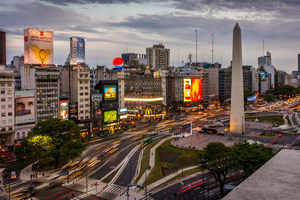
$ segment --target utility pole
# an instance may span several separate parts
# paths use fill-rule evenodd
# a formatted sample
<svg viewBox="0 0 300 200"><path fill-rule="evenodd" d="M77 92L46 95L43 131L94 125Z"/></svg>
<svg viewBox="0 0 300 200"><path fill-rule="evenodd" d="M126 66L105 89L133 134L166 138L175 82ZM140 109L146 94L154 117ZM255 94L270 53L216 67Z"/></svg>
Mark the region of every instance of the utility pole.
<svg viewBox="0 0 300 200"><path fill-rule="evenodd" d="M212 63L211 63L213 66L214 62L214 34L212 34L212 50L211 48L212 55L211 60L212 58Z"/></svg>
<svg viewBox="0 0 300 200"><path fill-rule="evenodd" d="M197 51L198 47L197 45L198 41L198 33L197 29L195 29L196 39L196 54L195 59L196 57L196 64L198 62L197 57L197 53L198 49Z"/></svg>
<svg viewBox="0 0 300 200"><path fill-rule="evenodd" d="M86 193L88 193L88 178L86 174Z"/></svg>

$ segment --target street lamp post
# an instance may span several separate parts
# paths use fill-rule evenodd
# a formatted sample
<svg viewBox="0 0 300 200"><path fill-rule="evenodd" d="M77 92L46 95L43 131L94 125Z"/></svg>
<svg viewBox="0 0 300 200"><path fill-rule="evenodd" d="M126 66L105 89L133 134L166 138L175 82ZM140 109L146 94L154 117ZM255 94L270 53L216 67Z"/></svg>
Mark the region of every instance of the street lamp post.
<svg viewBox="0 0 300 200"><path fill-rule="evenodd" d="M147 172L150 168L151 170L151 166L148 166L146 170L146 174L145 187L145 200L148 200L148 196L147 185L147 178L149 174L147 174Z"/></svg>

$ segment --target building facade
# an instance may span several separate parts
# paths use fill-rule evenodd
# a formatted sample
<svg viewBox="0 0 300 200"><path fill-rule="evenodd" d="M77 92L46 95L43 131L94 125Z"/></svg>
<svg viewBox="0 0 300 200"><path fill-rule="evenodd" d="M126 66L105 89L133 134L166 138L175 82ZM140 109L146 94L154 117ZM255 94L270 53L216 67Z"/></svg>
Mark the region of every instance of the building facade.
<svg viewBox="0 0 300 200"><path fill-rule="evenodd" d="M21 84L22 90L29 89L35 89L36 93L36 122L40 121L45 120L52 118L58 118L59 110L60 83L60 73L58 68L54 66L42 67L29 65L25 65L21 71Z"/></svg>
<svg viewBox="0 0 300 200"><path fill-rule="evenodd" d="M123 71L118 73L119 102L119 108L126 108L134 112L134 115L144 117L142 116L152 118L161 117L161 114L165 111L167 102L167 90L166 88L168 84L166 79L167 77L165 72L151 72L149 68L147 68L144 73L140 73L128 72Z"/></svg>
<svg viewBox="0 0 300 200"><path fill-rule="evenodd" d="M77 122L79 126L82 130L84 129L88 129L88 133L90 128L89 122L90 124L90 103L91 81L90 70L88 66L82 65L66 65L61 70L61 80L63 80L61 86L61 96L68 97L69 101L69 118Z"/></svg>
<svg viewBox="0 0 300 200"><path fill-rule="evenodd" d="M2 69L0 69L0 145L9 146L13 145L14 143L14 136L15 128L14 117L15 117L14 113L15 109L14 102L14 76L13 71L9 71Z"/></svg>
<svg viewBox="0 0 300 200"><path fill-rule="evenodd" d="M168 70L170 62L170 49L166 49L163 44L160 44L156 45L152 45L154 46L146 49L147 63L154 71L161 70Z"/></svg>
<svg viewBox="0 0 300 200"><path fill-rule="evenodd" d="M37 92L34 89L30 90L16 90L15 93L15 142L16 142L28 136L28 134L33 127L35 126L36 118L36 111L35 113L36 107L36 97L35 92Z"/></svg>

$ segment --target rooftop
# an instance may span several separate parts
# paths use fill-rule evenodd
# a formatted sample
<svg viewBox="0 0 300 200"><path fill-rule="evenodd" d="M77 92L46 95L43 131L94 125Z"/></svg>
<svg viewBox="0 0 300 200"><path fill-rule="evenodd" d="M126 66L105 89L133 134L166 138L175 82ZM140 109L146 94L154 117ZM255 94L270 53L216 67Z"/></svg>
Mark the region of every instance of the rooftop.
<svg viewBox="0 0 300 200"><path fill-rule="evenodd" d="M225 200L258 200L262 199L267 200L293 200L300 199L300 192L299 188L300 182L300 172L299 168L300 164L300 151L294 150L281 150L280 152L248 178L222 199Z"/></svg>

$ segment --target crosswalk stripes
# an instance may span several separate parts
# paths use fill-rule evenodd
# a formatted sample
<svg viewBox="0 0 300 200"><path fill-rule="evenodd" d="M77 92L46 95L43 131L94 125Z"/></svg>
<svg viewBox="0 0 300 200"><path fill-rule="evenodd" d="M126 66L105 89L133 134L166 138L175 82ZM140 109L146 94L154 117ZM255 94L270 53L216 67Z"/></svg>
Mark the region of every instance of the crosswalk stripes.
<svg viewBox="0 0 300 200"><path fill-rule="evenodd" d="M127 188L118 185L112 184L110 185L106 188L105 187L104 192L112 193L115 194L119 194L123 193L126 189Z"/></svg>
<svg viewBox="0 0 300 200"><path fill-rule="evenodd" d="M144 197L141 199L139 200L155 200L155 199L149 196L146 197L148 198Z"/></svg>

